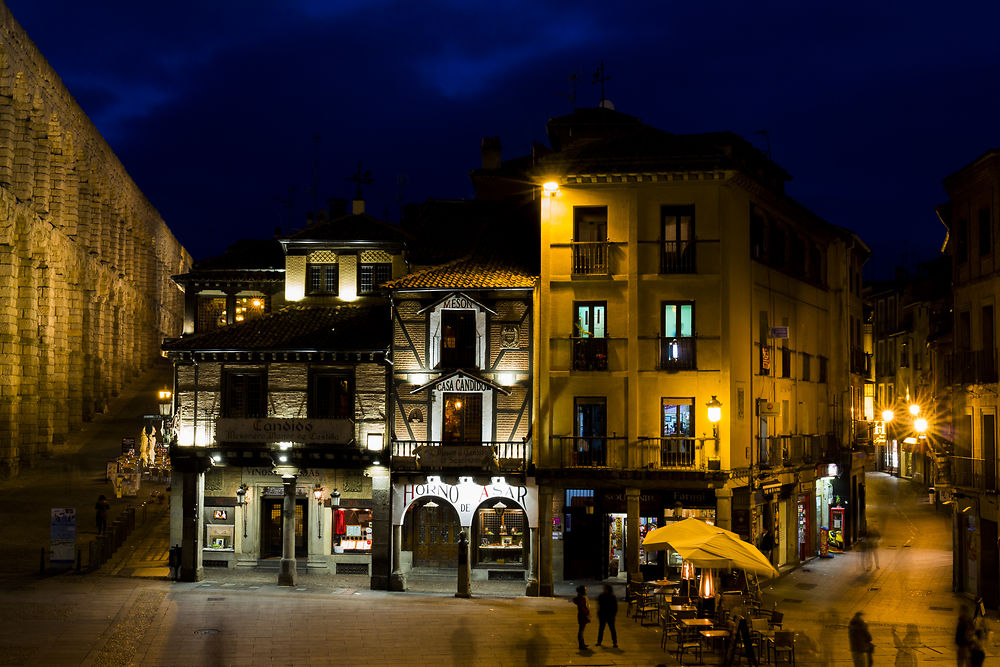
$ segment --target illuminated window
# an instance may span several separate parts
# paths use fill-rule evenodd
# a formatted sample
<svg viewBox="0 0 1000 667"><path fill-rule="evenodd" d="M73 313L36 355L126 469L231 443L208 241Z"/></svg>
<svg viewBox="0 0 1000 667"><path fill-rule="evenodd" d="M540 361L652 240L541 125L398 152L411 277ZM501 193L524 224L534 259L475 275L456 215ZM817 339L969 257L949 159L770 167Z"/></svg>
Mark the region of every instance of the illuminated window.
<svg viewBox="0 0 1000 667"><path fill-rule="evenodd" d="M354 418L354 405L351 376L345 373L325 372L317 372L312 374L311 391L311 405L310 416L316 418Z"/></svg>
<svg viewBox="0 0 1000 667"><path fill-rule="evenodd" d="M266 377L264 371L252 371L248 372L226 372L224 376L224 389L223 416L231 418L259 418L266 417Z"/></svg>
<svg viewBox="0 0 1000 667"><path fill-rule="evenodd" d="M663 334L660 340L660 369L687 370L696 369L695 340L693 334L694 310L694 304L689 302L682 303L663 303Z"/></svg>
<svg viewBox="0 0 1000 667"><path fill-rule="evenodd" d="M314 295L337 295L339 292L339 268L337 264L327 264L311 263L307 265L307 294Z"/></svg>
<svg viewBox="0 0 1000 667"><path fill-rule="evenodd" d="M242 297L236 299L235 321L238 322L255 319L264 315L267 311L267 301L266 297Z"/></svg>
<svg viewBox="0 0 1000 667"><path fill-rule="evenodd" d="M226 297L200 296L198 299L196 326L195 332L200 332L213 331L226 325Z"/></svg>
<svg viewBox="0 0 1000 667"><path fill-rule="evenodd" d="M392 264L386 263L364 263L360 265L360 272L359 293L364 294L368 294L377 293L378 288L381 284L390 280Z"/></svg>

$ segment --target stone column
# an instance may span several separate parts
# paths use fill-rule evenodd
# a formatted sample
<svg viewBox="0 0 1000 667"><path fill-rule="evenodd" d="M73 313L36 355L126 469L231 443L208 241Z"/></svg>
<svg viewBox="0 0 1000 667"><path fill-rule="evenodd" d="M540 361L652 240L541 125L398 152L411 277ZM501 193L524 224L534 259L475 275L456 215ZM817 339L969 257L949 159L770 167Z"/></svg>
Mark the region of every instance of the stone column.
<svg viewBox="0 0 1000 667"><path fill-rule="evenodd" d="M199 581L203 578L202 557L202 540L203 528L202 505L204 478L204 473L195 471L184 471L181 476L182 486L182 543L180 580L191 582Z"/></svg>
<svg viewBox="0 0 1000 667"><path fill-rule="evenodd" d="M639 575L639 549L640 545L639 534L639 502L640 490L635 488L626 488L626 509L627 513L626 522L626 562L629 579Z"/></svg>
<svg viewBox="0 0 1000 667"><path fill-rule="evenodd" d="M226 302L226 325L233 325L236 321L236 293L227 291L225 296Z"/></svg>
<svg viewBox="0 0 1000 667"><path fill-rule="evenodd" d="M469 541L467 536L471 533L471 527L464 526L460 535L457 547L458 552L457 592L454 597L465 598L471 598L471 567L469 549Z"/></svg>
<svg viewBox="0 0 1000 667"><path fill-rule="evenodd" d="M538 522L539 538L537 551L538 565L538 596L552 596L554 591L552 565L552 503L554 489L547 484L538 488Z"/></svg>
<svg viewBox="0 0 1000 667"><path fill-rule="evenodd" d="M282 555L278 578L278 586L294 586L296 582L295 537L296 499L296 485L297 477L293 475L284 475L282 479L284 488L282 515Z"/></svg>
<svg viewBox="0 0 1000 667"><path fill-rule="evenodd" d="M529 568L528 580L526 587L526 596L538 596L539 585L538 576L537 543L538 528L529 528L526 537L527 544L523 544L522 546Z"/></svg>
<svg viewBox="0 0 1000 667"><path fill-rule="evenodd" d="M368 470L372 483L373 529L372 569L369 587L374 590L390 590L390 575L396 566L395 551L395 540L391 539L393 530L389 471L386 467L373 466Z"/></svg>
<svg viewBox="0 0 1000 667"><path fill-rule="evenodd" d="M389 590L396 591L406 591L406 577L405 573L401 571L402 533L402 524L392 525L392 571L389 583Z"/></svg>

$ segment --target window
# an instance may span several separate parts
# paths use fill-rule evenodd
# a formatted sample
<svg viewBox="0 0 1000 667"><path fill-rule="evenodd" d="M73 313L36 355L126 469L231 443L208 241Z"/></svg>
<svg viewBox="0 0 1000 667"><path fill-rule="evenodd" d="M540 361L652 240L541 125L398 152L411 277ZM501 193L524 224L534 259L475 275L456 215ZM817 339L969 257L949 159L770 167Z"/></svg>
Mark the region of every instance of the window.
<svg viewBox="0 0 1000 667"><path fill-rule="evenodd" d="M389 263L364 263L360 265L360 276L359 293L364 294L368 294L377 293L377 289L381 284L390 280L392 265Z"/></svg>
<svg viewBox="0 0 1000 667"><path fill-rule="evenodd" d="M229 418L261 418L266 417L266 377L264 371L251 371L247 372L226 372L224 376L224 389L223 416Z"/></svg>
<svg viewBox="0 0 1000 667"><path fill-rule="evenodd" d="M607 459L607 443L606 430L607 426L605 397L579 397L574 399L574 417L573 464L577 466L605 466Z"/></svg>
<svg viewBox="0 0 1000 667"><path fill-rule="evenodd" d="M694 398L661 398L661 464L665 466L682 466L694 464L695 441L689 439L695 436L694 411Z"/></svg>
<svg viewBox="0 0 1000 667"><path fill-rule="evenodd" d="M909 347L908 343L903 342L900 347L900 352L899 367L904 368L909 368Z"/></svg>
<svg viewBox="0 0 1000 667"><path fill-rule="evenodd" d="M786 378L791 378L792 354L790 348L789 349L785 343L781 349L781 377Z"/></svg>
<svg viewBox="0 0 1000 667"><path fill-rule="evenodd" d="M344 372L320 371L312 373L311 382L311 403L310 416L316 418L354 418L353 383L351 375Z"/></svg>
<svg viewBox="0 0 1000 667"><path fill-rule="evenodd" d="M979 256L986 256L990 254L992 249L991 232L991 217L989 208L981 208L978 212L978 232Z"/></svg>
<svg viewBox="0 0 1000 667"><path fill-rule="evenodd" d="M198 304L196 326L196 332L200 332L213 331L226 325L226 297L208 297L200 296L198 299Z"/></svg>
<svg viewBox="0 0 1000 667"><path fill-rule="evenodd" d="M337 264L325 264L311 263L307 265L307 294L314 295L337 295L339 292L339 268Z"/></svg>
<svg viewBox="0 0 1000 667"><path fill-rule="evenodd" d="M954 249L956 263L965 263L968 259L968 221L965 219L960 219L955 224L955 251Z"/></svg>
<svg viewBox="0 0 1000 667"><path fill-rule="evenodd" d="M661 273L691 273L695 271L694 222L694 206L662 206L661 211L663 242L661 261Z"/></svg>
<svg viewBox="0 0 1000 667"><path fill-rule="evenodd" d="M514 506L512 501L490 499L476 513L475 532L473 536L474 554L474 562L478 564L517 564L522 562L524 535L527 524L523 510Z"/></svg>
<svg viewBox="0 0 1000 667"><path fill-rule="evenodd" d="M370 553L372 548L373 528L373 510L369 508L353 507L343 507L333 510L333 532L334 538L332 547L333 553Z"/></svg>
<svg viewBox="0 0 1000 667"><path fill-rule="evenodd" d="M607 370L606 302L574 302L573 347L573 370Z"/></svg>
<svg viewBox="0 0 1000 667"><path fill-rule="evenodd" d="M818 376L817 381L821 383L827 383L827 365L828 359L824 356L818 356Z"/></svg>
<svg viewBox="0 0 1000 667"><path fill-rule="evenodd" d="M609 272L607 234L607 207L574 207L573 273L578 275L595 274L605 274Z"/></svg>
<svg viewBox="0 0 1000 667"><path fill-rule="evenodd" d="M810 381L810 377L811 355L807 353L801 353L801 358L802 370L801 377L803 381Z"/></svg>
<svg viewBox="0 0 1000 667"><path fill-rule="evenodd" d="M753 259L762 260L764 257L764 246L765 224L764 217L757 208L751 205L750 214L750 234L751 256Z"/></svg>
<svg viewBox="0 0 1000 667"><path fill-rule="evenodd" d="M660 342L660 369L696 369L695 340L693 332L694 312L694 304L689 302L663 303L663 335Z"/></svg>
<svg viewBox="0 0 1000 667"><path fill-rule="evenodd" d="M768 253L769 260L772 265L782 269L785 265L786 257L786 236L784 230L777 225L771 225L769 241L770 245Z"/></svg>
<svg viewBox="0 0 1000 667"><path fill-rule="evenodd" d="M447 443L462 444L482 444L482 393L445 393L443 422L442 427L442 440Z"/></svg>
<svg viewBox="0 0 1000 667"><path fill-rule="evenodd" d="M470 368L476 366L476 344L477 340L476 319L476 312L472 310L441 310L441 359L440 366L444 368Z"/></svg>

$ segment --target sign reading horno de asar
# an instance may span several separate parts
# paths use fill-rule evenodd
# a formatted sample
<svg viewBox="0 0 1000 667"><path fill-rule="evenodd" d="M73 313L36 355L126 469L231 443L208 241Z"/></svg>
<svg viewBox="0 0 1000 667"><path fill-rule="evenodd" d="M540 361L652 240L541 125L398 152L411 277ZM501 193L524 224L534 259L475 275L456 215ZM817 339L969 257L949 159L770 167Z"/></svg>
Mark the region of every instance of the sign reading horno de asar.
<svg viewBox="0 0 1000 667"><path fill-rule="evenodd" d="M354 438L353 420L345 419L262 418L256 419L220 418L216 420L216 442L274 443L272 442L294 442L310 444L349 444Z"/></svg>

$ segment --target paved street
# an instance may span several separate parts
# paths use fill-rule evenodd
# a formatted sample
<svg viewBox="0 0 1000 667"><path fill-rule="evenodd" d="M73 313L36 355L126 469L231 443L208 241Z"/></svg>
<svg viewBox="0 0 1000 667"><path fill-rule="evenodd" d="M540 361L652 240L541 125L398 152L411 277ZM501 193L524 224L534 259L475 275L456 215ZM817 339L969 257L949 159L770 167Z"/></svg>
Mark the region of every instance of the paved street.
<svg viewBox="0 0 1000 667"><path fill-rule="evenodd" d="M166 580L166 505L151 504L145 521L110 562L95 573L38 574L38 549L47 542L48 507L78 504L86 531L94 498L111 487L103 482L103 461L117 450L122 433L138 432L136 416L151 410L152 392L164 378L153 372L116 401L114 413L99 418L51 460L17 480L0 484L5 532L3 555L7 572L0 582L0 664L65 665L302 665L306 664L449 665L636 665L677 664L672 655L661 652L658 628L641 626L619 612L620 650L595 646L596 625L588 627L589 652L576 650L575 610L569 601L577 581L559 585L557 598L524 598L522 586L503 582L480 583L469 600L453 598L454 582L445 578L413 578L411 593L368 591L365 577L302 574L297 588L277 587L275 571L232 572L209 569L202 583L174 583ZM812 561L763 587L766 601L785 613L785 628L797 631L796 664L850 664L845 624L858 608L865 612L875 640L877 665L896 661L892 628L904 635L912 622L919 634L918 662L953 661L953 627L961 598L951 593L950 526L945 509L933 510L925 496L911 492L909 482L880 474L868 475L869 516L884 534L876 569L865 571L860 553L852 552ZM586 582L593 596L600 589L596 582ZM718 664L719 658L706 653L706 662Z"/></svg>

